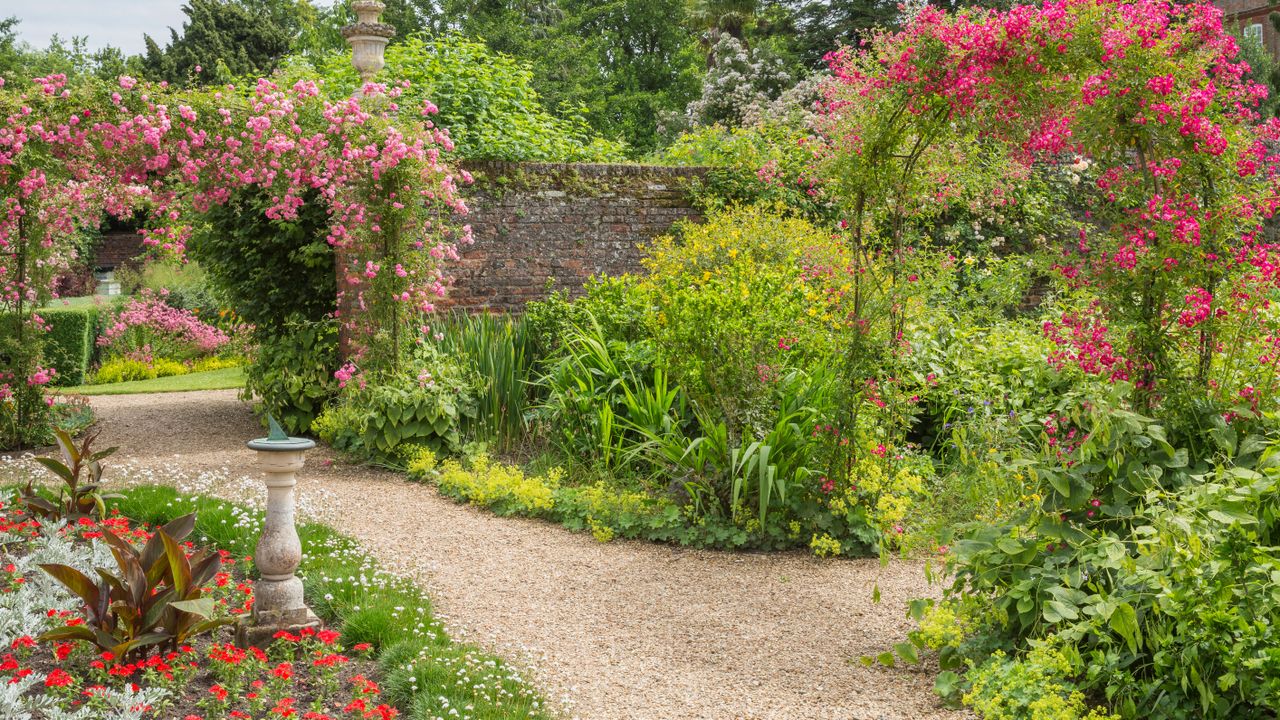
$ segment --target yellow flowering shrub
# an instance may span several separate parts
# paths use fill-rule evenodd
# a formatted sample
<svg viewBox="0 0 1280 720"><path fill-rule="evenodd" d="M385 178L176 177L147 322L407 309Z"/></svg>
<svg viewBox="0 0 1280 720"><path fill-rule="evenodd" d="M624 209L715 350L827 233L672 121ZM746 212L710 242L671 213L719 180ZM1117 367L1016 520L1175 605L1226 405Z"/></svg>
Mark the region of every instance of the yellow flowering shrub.
<svg viewBox="0 0 1280 720"><path fill-rule="evenodd" d="M815 534L810 541L810 549L819 557L827 557L840 555L842 551L842 545L838 540L825 533L819 535Z"/></svg>
<svg viewBox="0 0 1280 720"><path fill-rule="evenodd" d="M1119 716L1107 713L1103 708L1089 708L1080 690L1076 690L1070 679L1078 673L1058 636L1051 636L1042 641L1034 642L1031 650L1022 659L1010 659L1000 650L969 672L970 689L961 700L985 720L1119 720Z"/></svg>
<svg viewBox="0 0 1280 720"><path fill-rule="evenodd" d="M926 497L925 482L922 476L910 467L891 468L881 459L873 455L861 459L853 469L849 482L829 496L827 502L833 514L853 522L862 516L884 536L892 540L904 536L910 518Z"/></svg>
<svg viewBox="0 0 1280 720"><path fill-rule="evenodd" d="M94 384L103 384L152 379L190 373L190 369L184 363L164 358L156 358L150 363L123 357L116 357L104 362L94 376Z"/></svg>
<svg viewBox="0 0 1280 720"><path fill-rule="evenodd" d="M933 650L958 647L963 640L973 631L974 624L971 615L958 607L954 601L946 601L933 604L927 609L919 622L918 635L925 646Z"/></svg>
<svg viewBox="0 0 1280 720"><path fill-rule="evenodd" d="M190 372L205 372L225 369L239 367L245 364L244 358L238 357L207 357L193 361L190 368Z"/></svg>
<svg viewBox="0 0 1280 720"><path fill-rule="evenodd" d="M518 467L491 461L486 455L475 457L469 470L456 460L446 460L440 467L436 483L443 494L477 505L488 507L500 514L542 515L550 512L554 506L554 492L563 478L563 471L556 467L542 477L528 476Z"/></svg>
<svg viewBox="0 0 1280 720"><path fill-rule="evenodd" d="M438 466L436 454L427 446L418 445L413 447L407 454L406 461L406 469L410 476L416 479L424 479L433 475Z"/></svg>
<svg viewBox="0 0 1280 720"><path fill-rule="evenodd" d="M651 330L659 362L698 404L721 409L730 425L758 421L764 413L770 382L782 368L807 360L830 357L844 348L848 320L845 305L851 296L839 287L849 282L843 270L849 265L846 247L829 230L758 207L740 207L715 213L703 224L684 224L678 234L659 238L646 248L645 266L648 272L639 282L639 288L652 302Z"/></svg>
<svg viewBox="0 0 1280 720"><path fill-rule="evenodd" d="M615 531L611 526L601 523L593 518L589 520L589 524L593 537L598 541L603 543L610 542L615 536Z"/></svg>

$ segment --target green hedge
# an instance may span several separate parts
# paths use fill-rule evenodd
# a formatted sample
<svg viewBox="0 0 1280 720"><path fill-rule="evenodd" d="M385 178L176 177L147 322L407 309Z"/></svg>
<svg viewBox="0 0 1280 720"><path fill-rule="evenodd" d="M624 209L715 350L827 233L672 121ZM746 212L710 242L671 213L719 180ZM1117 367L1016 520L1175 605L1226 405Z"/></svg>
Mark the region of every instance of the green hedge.
<svg viewBox="0 0 1280 720"><path fill-rule="evenodd" d="M63 308L46 308L37 312L50 327L45 335L44 353L46 362L57 370L54 384L61 386L83 385L87 382L90 366L93 360L102 308L95 306L65 307Z"/></svg>

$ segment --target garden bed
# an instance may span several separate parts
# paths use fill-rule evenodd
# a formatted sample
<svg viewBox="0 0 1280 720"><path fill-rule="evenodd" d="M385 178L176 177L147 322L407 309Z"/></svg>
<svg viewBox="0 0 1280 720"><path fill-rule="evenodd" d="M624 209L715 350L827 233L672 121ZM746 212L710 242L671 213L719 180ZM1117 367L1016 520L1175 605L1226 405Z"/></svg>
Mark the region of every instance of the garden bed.
<svg viewBox="0 0 1280 720"><path fill-rule="evenodd" d="M213 605L212 620L233 623L251 610L253 597L251 549L261 531L261 512L204 498L182 496L167 487L136 487L114 502L105 521L85 517L68 524L38 520L10 493L0 493L0 609L0 678L10 681L0 691L0 714L46 718L175 718L210 720L235 717L368 718L451 716L453 708L472 718L545 718L541 699L502 661L451 641L432 615L429 602L411 583L384 573L352 542L321 525L302 526L308 600L330 628L298 635L282 634L265 650L235 648L230 624L165 647L112 653L89 642L40 637L85 624L84 603L38 565L57 562L91 575L98 566L118 575L107 532L138 546L157 533L157 524L194 514L193 529L186 544L187 557L198 563L200 547L214 548L222 563L203 594Z"/></svg>

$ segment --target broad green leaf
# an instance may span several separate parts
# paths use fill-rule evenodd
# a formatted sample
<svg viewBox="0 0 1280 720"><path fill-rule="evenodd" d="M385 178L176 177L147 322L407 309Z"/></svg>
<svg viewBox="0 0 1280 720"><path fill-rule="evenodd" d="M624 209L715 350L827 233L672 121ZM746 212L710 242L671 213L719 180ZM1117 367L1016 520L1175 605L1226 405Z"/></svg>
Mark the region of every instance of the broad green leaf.
<svg viewBox="0 0 1280 720"><path fill-rule="evenodd" d="M170 603L170 606L177 610L197 615L203 618L208 618L212 616L215 611L216 603L212 597L203 597L198 599L177 601Z"/></svg>
<svg viewBox="0 0 1280 720"><path fill-rule="evenodd" d="M1141 629L1137 621L1135 609L1127 602L1121 602L1112 613L1109 622L1111 629L1121 636L1125 641L1131 653L1137 654L1139 647L1142 643Z"/></svg>
<svg viewBox="0 0 1280 720"><path fill-rule="evenodd" d="M944 671L939 673L935 680L935 684L934 689L936 694L945 699L951 698L957 692L961 685L961 678L957 673L950 671Z"/></svg>
<svg viewBox="0 0 1280 720"><path fill-rule="evenodd" d="M903 660L911 664L919 664L919 658L915 646L910 643L896 643L893 647L897 655Z"/></svg>

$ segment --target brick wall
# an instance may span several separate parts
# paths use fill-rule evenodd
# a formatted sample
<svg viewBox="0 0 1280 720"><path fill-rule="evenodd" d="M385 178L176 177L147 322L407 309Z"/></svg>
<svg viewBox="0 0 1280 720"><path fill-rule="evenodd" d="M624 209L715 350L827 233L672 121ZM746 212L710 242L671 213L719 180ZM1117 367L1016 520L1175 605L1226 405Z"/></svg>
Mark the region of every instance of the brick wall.
<svg viewBox="0 0 1280 720"><path fill-rule="evenodd" d="M94 252L94 263L96 269L115 269L131 262L143 253L145 249L142 238L136 230L119 230L104 233Z"/></svg>
<svg viewBox="0 0 1280 720"><path fill-rule="evenodd" d="M526 301L546 295L548 278L553 288L576 291L593 275L639 271L640 245L669 230L674 222L688 218L699 219L684 193L684 182L703 173L705 169L621 165L553 164L473 162L464 165L477 179L468 192L471 212L464 220L472 226L476 243L462 249L462 262L453 266L454 283L447 305L466 310L520 310Z"/></svg>
<svg viewBox="0 0 1280 720"><path fill-rule="evenodd" d="M1280 2L1270 2L1266 0L1217 0L1213 3L1225 14L1224 23L1228 29L1243 32L1252 25L1260 26L1263 43L1274 57L1280 58L1280 35L1271 23L1268 16L1274 12L1280 11Z"/></svg>

